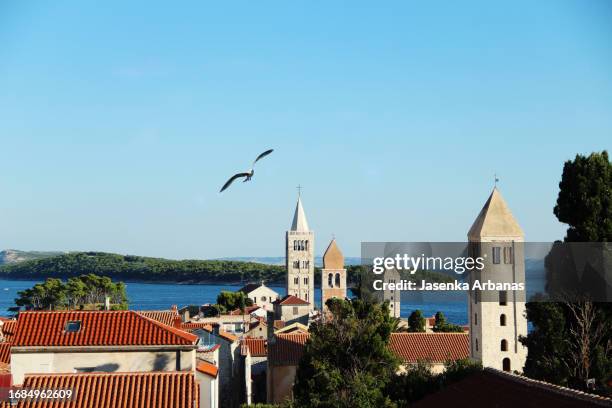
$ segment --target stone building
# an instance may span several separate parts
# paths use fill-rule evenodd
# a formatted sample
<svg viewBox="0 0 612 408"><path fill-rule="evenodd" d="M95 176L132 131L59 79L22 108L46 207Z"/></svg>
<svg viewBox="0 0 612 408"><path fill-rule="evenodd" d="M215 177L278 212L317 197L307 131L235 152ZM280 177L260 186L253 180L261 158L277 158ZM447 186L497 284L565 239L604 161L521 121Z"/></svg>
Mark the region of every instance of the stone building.
<svg viewBox="0 0 612 408"><path fill-rule="evenodd" d="M335 298L345 299L347 294L346 286L347 284L346 270L344 267L344 257L337 244L335 239L332 239L324 254L323 259L322 280L321 278L322 309L326 308L325 304L328 299L336 297Z"/></svg>
<svg viewBox="0 0 612 408"><path fill-rule="evenodd" d="M309 303L310 310L314 310L314 232L310 230L302 204L301 197L298 197L292 224L290 230L286 232L286 257L287 279L287 295L292 295L304 300Z"/></svg>
<svg viewBox="0 0 612 408"><path fill-rule="evenodd" d="M505 371L522 371L528 350L519 342L519 336L527 336L527 322L525 314L525 291L488 291L472 290L469 293L469 313L470 355L473 359L481 361L483 366ZM472 257L483 257L485 267L480 271L474 270L470 275L470 288L475 281L485 282L489 280L500 283L525 283L524 240L523 231L513 216L497 188L494 188L468 233L469 251Z"/></svg>

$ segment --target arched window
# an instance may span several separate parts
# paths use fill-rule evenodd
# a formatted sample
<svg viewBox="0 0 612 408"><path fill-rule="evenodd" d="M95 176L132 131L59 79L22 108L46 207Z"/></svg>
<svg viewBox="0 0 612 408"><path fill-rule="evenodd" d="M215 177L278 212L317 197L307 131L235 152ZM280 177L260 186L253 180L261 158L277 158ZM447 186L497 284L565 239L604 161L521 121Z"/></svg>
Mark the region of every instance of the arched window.
<svg viewBox="0 0 612 408"><path fill-rule="evenodd" d="M336 273L335 278L335 285L336 287L340 287L341 286L340 281L340 274L338 273Z"/></svg>
<svg viewBox="0 0 612 408"><path fill-rule="evenodd" d="M508 351L508 344L507 340L503 339L502 338L500 347L501 351Z"/></svg>
<svg viewBox="0 0 612 408"><path fill-rule="evenodd" d="M330 273L328 275L328 287L332 288L333 286L333 275L334 274Z"/></svg>
<svg viewBox="0 0 612 408"><path fill-rule="evenodd" d="M304 240L305 244L304 249L307 250L308 250L309 242L307 239L305 242Z"/></svg>
<svg viewBox="0 0 612 408"><path fill-rule="evenodd" d="M504 371L508 372L511 371L511 362L509 358L504 358L502 362L503 370Z"/></svg>
<svg viewBox="0 0 612 408"><path fill-rule="evenodd" d="M308 277L304 277L304 284L307 285L308 285Z"/></svg>
<svg viewBox="0 0 612 408"><path fill-rule="evenodd" d="M500 326L506 326L506 316L505 314L501 314L500 317Z"/></svg>

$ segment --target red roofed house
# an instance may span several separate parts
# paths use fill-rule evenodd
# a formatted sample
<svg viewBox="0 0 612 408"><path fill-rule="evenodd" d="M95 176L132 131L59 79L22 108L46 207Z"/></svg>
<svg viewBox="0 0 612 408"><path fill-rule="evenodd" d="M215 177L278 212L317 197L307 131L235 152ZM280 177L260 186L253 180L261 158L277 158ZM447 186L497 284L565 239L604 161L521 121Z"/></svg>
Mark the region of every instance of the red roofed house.
<svg viewBox="0 0 612 408"><path fill-rule="evenodd" d="M269 403L280 403L288 398L292 398L292 391L297 367L304 351L304 346L309 336L307 333L298 333L294 334L282 334L274 335L268 345L267 389L267 399Z"/></svg>
<svg viewBox="0 0 612 408"><path fill-rule="evenodd" d="M246 338L242 339L241 346L241 355L243 359L245 392L246 404L262 402L266 402L265 396L266 394L266 380L267 358L267 339L251 338Z"/></svg>
<svg viewBox="0 0 612 408"><path fill-rule="evenodd" d="M308 326L310 303L293 295L288 295L283 298L278 300L273 303L274 311L274 319L283 321L287 324L298 322Z"/></svg>
<svg viewBox="0 0 612 408"><path fill-rule="evenodd" d="M27 373L131 372L194 370L198 337L194 335L143 316L135 311L26 311L19 314L17 326L12 342L11 355L11 370L15 384L22 384Z"/></svg>
<svg viewBox="0 0 612 408"><path fill-rule="evenodd" d="M23 381L23 387L31 389L37 389L72 390L72 395L71 399L62 400L50 399L33 402L24 398L13 405L8 402L0 402L0 408L27 408L35 406L37 408L119 408L200 408L200 393L194 372L188 372L140 372L128 373L124 372L108 373L28 374Z"/></svg>
<svg viewBox="0 0 612 408"><path fill-rule="evenodd" d="M206 361L198 361L196 367L196 376L200 384L200 408L219 408L219 389L218 368L216 365Z"/></svg>
<svg viewBox="0 0 612 408"><path fill-rule="evenodd" d="M469 340L469 335L466 333L392 333L389 342L389 347L393 353L399 357L403 362L400 371L405 370L405 366L415 364L420 361L428 361L431 365L432 372L437 373L444 371L444 365L445 361L463 359L469 358L470 345Z"/></svg>

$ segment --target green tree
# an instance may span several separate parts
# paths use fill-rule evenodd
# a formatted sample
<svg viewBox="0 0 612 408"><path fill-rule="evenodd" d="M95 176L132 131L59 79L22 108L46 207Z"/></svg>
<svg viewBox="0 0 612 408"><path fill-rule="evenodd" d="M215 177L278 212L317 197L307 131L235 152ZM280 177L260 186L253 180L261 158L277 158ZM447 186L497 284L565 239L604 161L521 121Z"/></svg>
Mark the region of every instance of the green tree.
<svg viewBox="0 0 612 408"><path fill-rule="evenodd" d="M612 164L609 159L607 151L599 153L593 153L587 157L578 154L573 161L567 161L564 165L562 177L559 187L559 193L554 213L560 221L569 225L565 238L565 242L612 242Z"/></svg>
<svg viewBox="0 0 612 408"><path fill-rule="evenodd" d="M422 314L421 310L418 309L413 311L410 315L408 319L408 327L409 325L408 332L425 332L425 319Z"/></svg>
<svg viewBox="0 0 612 408"><path fill-rule="evenodd" d="M435 326L431 329L435 332L463 332L463 327L447 322L444 314L440 311L438 311L435 316Z"/></svg>
<svg viewBox="0 0 612 408"><path fill-rule="evenodd" d="M585 390L587 378L596 378L598 393L610 393L607 383L612 374L612 332L611 325L612 309L609 303L595 303L581 296L581 290L576 290L577 296L560 301L546 303L533 301L526 304L527 316L534 329L520 341L529 348L524 373L530 377ZM569 224L564 242L610 242L612 238L612 168L607 151L586 156L577 155L573 161L567 161L564 165L558 198L554 213L560 221ZM558 241L553 247L546 260L547 274L547 286L550 293L562 293L570 288L580 287L580 282L571 265L571 251Z"/></svg>
<svg viewBox="0 0 612 408"><path fill-rule="evenodd" d="M237 309L244 311L247 306L252 306L253 304L252 300L246 296L247 295L243 292L221 291L217 298L217 304L221 312L228 312Z"/></svg>
<svg viewBox="0 0 612 408"><path fill-rule="evenodd" d="M316 322L310 326L310 337L306 344L303 357L299 364L296 375L294 389L295 405L301 407L390 407L394 405L384 393L385 386L393 379L399 363L388 347L393 321L389 314L388 303L383 304L363 301L359 299L352 300L330 299L326 303L332 316L325 321Z"/></svg>

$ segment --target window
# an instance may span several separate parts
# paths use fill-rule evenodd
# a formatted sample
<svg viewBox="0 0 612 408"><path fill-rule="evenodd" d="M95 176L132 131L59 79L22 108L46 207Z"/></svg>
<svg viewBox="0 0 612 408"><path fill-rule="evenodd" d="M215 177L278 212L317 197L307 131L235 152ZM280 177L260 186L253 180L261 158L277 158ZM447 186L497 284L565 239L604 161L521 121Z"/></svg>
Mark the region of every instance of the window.
<svg viewBox="0 0 612 408"><path fill-rule="evenodd" d="M500 347L501 351L508 351L508 344L507 340L503 339L502 338Z"/></svg>
<svg viewBox="0 0 612 408"><path fill-rule="evenodd" d="M513 248L511 247L504 247L503 256L504 254L504 264L512 264L513 262Z"/></svg>
<svg viewBox="0 0 612 408"><path fill-rule="evenodd" d="M266 302L267 298L266 300L266 296L262 296L261 299L262 302Z"/></svg>
<svg viewBox="0 0 612 408"><path fill-rule="evenodd" d="M476 337L475 342L475 350L478 351L478 340Z"/></svg>
<svg viewBox="0 0 612 408"><path fill-rule="evenodd" d="M252 299L254 304L258 303L257 302L256 298L257 299L256 297L252 297L254 298Z"/></svg>
<svg viewBox="0 0 612 408"><path fill-rule="evenodd" d="M478 325L478 316L476 312L474 315L474 325Z"/></svg>
<svg viewBox="0 0 612 408"><path fill-rule="evenodd" d="M477 304L478 304L480 297L480 293L479 289L475 289L474 292L474 303Z"/></svg>
<svg viewBox="0 0 612 408"><path fill-rule="evenodd" d="M305 293L305 300L308 301L309 295L308 297L308 293Z"/></svg>
<svg viewBox="0 0 612 408"><path fill-rule="evenodd" d="M307 285L308 285L308 277L304 277L303 281L304 279L304 284Z"/></svg>
<svg viewBox="0 0 612 408"><path fill-rule="evenodd" d="M511 363L509 358L504 358L502 362L503 370L504 371L508 372L511 371Z"/></svg>
<svg viewBox="0 0 612 408"><path fill-rule="evenodd" d="M328 275L328 287L333 287L333 274L331 273L329 274Z"/></svg>
<svg viewBox="0 0 612 408"><path fill-rule="evenodd" d="M298 307L293 307L293 314L294 316L298 315Z"/></svg>
<svg viewBox="0 0 612 408"><path fill-rule="evenodd" d="M296 277L294 279L294 284L297 285L299 284L299 279L300 278Z"/></svg>
<svg viewBox="0 0 612 408"><path fill-rule="evenodd" d="M307 240L305 241L303 242L305 242L304 249L307 250L308 250L309 245L309 241Z"/></svg>
<svg viewBox="0 0 612 408"><path fill-rule="evenodd" d="M297 240L294 240L293 243L293 249L296 250L298 249Z"/></svg>
<svg viewBox="0 0 612 408"><path fill-rule="evenodd" d="M68 321L65 326L65 332L68 333L72 333L77 332L80 330L81 326L81 321Z"/></svg>
<svg viewBox="0 0 612 408"><path fill-rule="evenodd" d="M336 273L335 280L335 285L336 287L340 287L341 286L340 279L340 274L338 273Z"/></svg>
<svg viewBox="0 0 612 408"><path fill-rule="evenodd" d="M502 306L506 306L507 304L507 291L500 291L499 294L499 305Z"/></svg>
<svg viewBox="0 0 612 408"><path fill-rule="evenodd" d="M501 248L499 247L493 247L492 250L493 264L500 264L501 259Z"/></svg>
<svg viewBox="0 0 612 408"><path fill-rule="evenodd" d="M506 326L506 316L505 314L501 314L500 317L500 326Z"/></svg>

